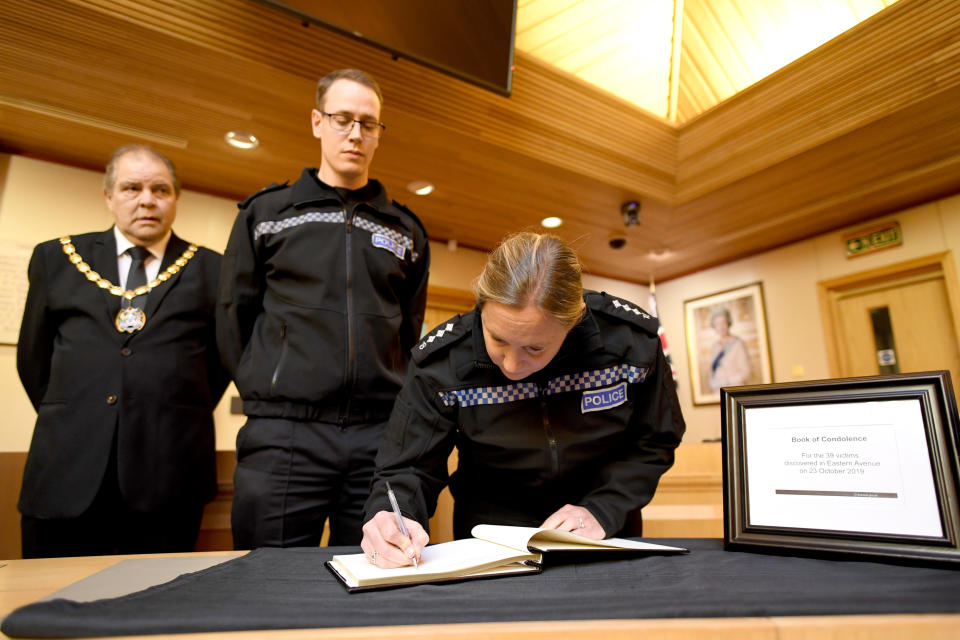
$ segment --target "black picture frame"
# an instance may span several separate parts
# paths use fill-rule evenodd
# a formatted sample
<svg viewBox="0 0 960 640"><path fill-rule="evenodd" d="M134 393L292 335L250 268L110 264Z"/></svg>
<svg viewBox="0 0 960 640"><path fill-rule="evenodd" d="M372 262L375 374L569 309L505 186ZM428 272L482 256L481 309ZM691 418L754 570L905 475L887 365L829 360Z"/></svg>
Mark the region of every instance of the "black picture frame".
<svg viewBox="0 0 960 640"><path fill-rule="evenodd" d="M721 401L724 534L726 549L785 554L869 556L909 563L960 563L960 470L957 408L949 371L927 372L724 388ZM903 482L910 487L900 493L864 491L856 482L875 482L883 476L883 468L900 470L891 482ZM885 416L893 410L892 415L920 416L922 420L891 417L888 424L845 424L841 416L867 414ZM866 473L865 477L817 477L829 473ZM896 512L914 510L922 517L897 519ZM893 447L884 447L869 441L889 441L887 433L893 431ZM912 531L915 521L925 521L930 530ZM807 424L806 420L818 415L831 419ZM832 518L835 510L839 521L851 516L845 527ZM804 490L780 489L793 483ZM923 464L924 458L929 464L929 481ZM859 509L869 516L860 519ZM832 434L821 439L816 433Z"/></svg>

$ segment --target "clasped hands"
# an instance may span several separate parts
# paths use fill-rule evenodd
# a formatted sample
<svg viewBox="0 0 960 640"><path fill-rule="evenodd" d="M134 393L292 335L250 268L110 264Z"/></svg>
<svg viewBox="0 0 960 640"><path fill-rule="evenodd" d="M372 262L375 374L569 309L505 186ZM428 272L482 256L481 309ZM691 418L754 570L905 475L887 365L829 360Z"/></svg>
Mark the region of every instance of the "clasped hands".
<svg viewBox="0 0 960 640"><path fill-rule="evenodd" d="M404 536L397 525L396 518L392 512L384 510L379 512L363 525L363 538L360 546L370 562L381 568L394 568L412 565L415 557L419 563L423 549L429 543L429 536L421 525L415 520L404 518L405 525L411 537ZM567 504L552 514L541 524L540 528L567 531L592 539L604 539L606 535L602 527L593 515L586 508Z"/></svg>

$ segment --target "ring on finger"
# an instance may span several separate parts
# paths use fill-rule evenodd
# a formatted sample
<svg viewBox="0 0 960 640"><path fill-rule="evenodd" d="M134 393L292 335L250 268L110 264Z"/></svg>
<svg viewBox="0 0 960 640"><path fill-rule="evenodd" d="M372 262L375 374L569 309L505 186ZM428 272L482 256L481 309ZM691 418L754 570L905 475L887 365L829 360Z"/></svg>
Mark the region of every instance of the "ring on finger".
<svg viewBox="0 0 960 640"><path fill-rule="evenodd" d="M379 553L378 551L374 550L371 555L371 562L373 565L377 565L377 561Z"/></svg>
<svg viewBox="0 0 960 640"><path fill-rule="evenodd" d="M585 526L584 521L582 517L578 517L579 523L579 529L581 529L585 528Z"/></svg>

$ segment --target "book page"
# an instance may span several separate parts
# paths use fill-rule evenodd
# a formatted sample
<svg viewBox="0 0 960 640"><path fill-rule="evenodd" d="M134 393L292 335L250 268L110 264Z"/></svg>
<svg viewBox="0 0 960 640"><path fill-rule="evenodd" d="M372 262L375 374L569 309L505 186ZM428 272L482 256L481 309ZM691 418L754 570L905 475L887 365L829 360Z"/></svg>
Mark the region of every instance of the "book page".
<svg viewBox="0 0 960 640"><path fill-rule="evenodd" d="M534 527L526 527L502 525L490 525L484 524L473 527L471 533L474 537L518 550L527 550L531 538L541 530Z"/></svg>
<svg viewBox="0 0 960 640"><path fill-rule="evenodd" d="M527 560L540 561L539 555L473 538L426 546L423 550L419 567L412 566L388 569L380 568L370 563L365 554L338 555L333 557L333 563L359 586L368 585L426 581L436 577L446 577L473 573L481 569Z"/></svg>
<svg viewBox="0 0 960 640"><path fill-rule="evenodd" d="M609 549L632 550L656 552L683 552L687 550L682 548L617 538L610 538L603 540L595 540L570 532L557 530L501 525L476 525L471 532L474 537L519 549L535 549L539 551L564 550L584 550L593 549L598 550Z"/></svg>

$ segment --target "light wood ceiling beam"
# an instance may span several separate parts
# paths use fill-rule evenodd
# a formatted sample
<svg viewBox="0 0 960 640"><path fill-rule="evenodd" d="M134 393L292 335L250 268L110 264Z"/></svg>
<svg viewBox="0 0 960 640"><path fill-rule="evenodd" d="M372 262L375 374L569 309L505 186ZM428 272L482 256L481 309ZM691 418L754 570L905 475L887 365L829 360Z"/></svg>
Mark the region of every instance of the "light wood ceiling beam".
<svg viewBox="0 0 960 640"><path fill-rule="evenodd" d="M960 18L960 3L952 2L903 0L844 34L680 127L676 202L687 202L838 138L934 94L960 84L960 47L955 46Z"/></svg>

